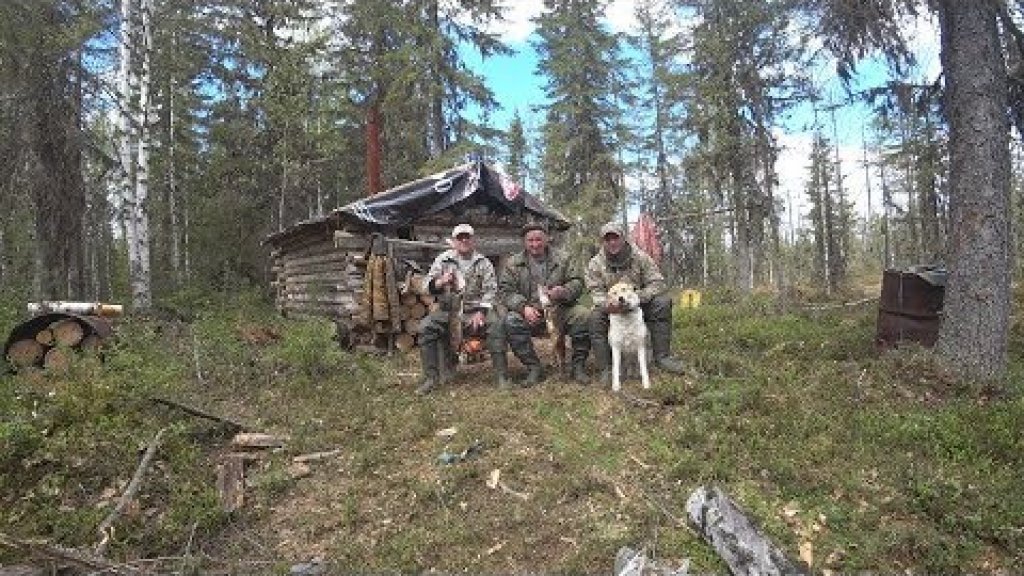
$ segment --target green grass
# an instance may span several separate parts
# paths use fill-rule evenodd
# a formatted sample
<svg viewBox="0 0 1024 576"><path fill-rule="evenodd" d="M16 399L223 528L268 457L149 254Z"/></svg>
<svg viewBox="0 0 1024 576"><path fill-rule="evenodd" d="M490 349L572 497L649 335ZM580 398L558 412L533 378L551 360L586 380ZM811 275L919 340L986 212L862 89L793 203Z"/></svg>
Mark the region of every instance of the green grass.
<svg viewBox="0 0 1024 576"><path fill-rule="evenodd" d="M116 343L103 364L82 359L65 374L30 373L0 378L0 524L9 535L88 549L96 543L95 528L135 470L141 451L161 428L168 430L135 506L119 520L109 555L118 560L182 556L191 541L189 566L249 573L286 573L288 564L319 557L345 572L443 571L596 573L609 571L619 546L646 547L664 561L691 559L694 572L724 572L710 547L685 524L684 500L699 485L716 484L731 494L790 555L811 543L815 570L938 573L1002 573L1024 571L1024 478L1024 401L1021 394L1024 331L1016 324L1011 333L1011 377L998 396L956 379L919 348L879 356L873 347L874 309L803 311L766 302L715 304L675 312L675 351L702 373L696 380L655 375L655 388L646 394L632 379L624 387L640 404L606 390L552 380L532 390L499 391L484 367L463 368L456 383L422 399L413 394L415 357L375 358L337 350L327 322L283 320L253 295L234 303L190 294L168 304L174 314L118 321ZM167 397L287 438L286 447L247 467L246 506L231 516L218 511L215 468L230 439L215 424L148 402L150 396ZM309 464L308 475L294 473L291 457L333 448L341 455ZM462 462L441 464L441 452L458 453L478 440L483 449ZM507 490L486 485L495 469ZM15 551L0 549L0 563L18 558ZM435 433L455 427L450 439Z"/></svg>

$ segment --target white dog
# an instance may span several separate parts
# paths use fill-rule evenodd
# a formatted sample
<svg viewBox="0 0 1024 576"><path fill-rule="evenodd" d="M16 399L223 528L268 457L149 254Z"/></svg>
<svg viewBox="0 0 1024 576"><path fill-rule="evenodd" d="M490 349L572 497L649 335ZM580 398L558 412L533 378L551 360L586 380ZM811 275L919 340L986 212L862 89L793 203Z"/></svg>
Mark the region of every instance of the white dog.
<svg viewBox="0 0 1024 576"><path fill-rule="evenodd" d="M609 327L608 340L612 354L612 391L617 392L621 389L622 352L636 351L641 374L642 387L648 390L651 386L648 372L646 346L647 330L640 307L639 297L631 284L626 282L618 282L608 290L608 302L617 304L621 312L609 314Z"/></svg>

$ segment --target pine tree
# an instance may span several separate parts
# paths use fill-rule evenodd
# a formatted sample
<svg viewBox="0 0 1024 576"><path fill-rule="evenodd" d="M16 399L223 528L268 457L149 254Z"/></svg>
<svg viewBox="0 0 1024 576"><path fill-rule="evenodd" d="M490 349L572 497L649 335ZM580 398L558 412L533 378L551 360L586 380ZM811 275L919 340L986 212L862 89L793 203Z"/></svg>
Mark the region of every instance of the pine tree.
<svg viewBox="0 0 1024 576"><path fill-rule="evenodd" d="M535 45L539 56L538 68L547 80L545 91L549 101L542 131L543 150L542 166L544 194L555 206L579 217L581 231L595 230L611 217L624 196L622 163L619 159L622 102L615 97L625 93L624 63L619 52L619 38L607 30L599 19L607 3L597 2L544 0L545 11L536 19L538 40ZM577 250L592 244L592 238L578 238Z"/></svg>

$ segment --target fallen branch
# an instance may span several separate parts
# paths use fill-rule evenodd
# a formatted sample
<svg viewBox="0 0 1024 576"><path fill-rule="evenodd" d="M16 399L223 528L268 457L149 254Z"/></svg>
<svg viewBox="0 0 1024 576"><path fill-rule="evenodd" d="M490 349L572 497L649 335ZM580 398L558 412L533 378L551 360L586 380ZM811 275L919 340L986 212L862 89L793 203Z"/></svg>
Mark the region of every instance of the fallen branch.
<svg viewBox="0 0 1024 576"><path fill-rule="evenodd" d="M332 450L305 454L293 457L293 463L303 463L321 460L334 457L342 453L341 449L336 449Z"/></svg>
<svg viewBox="0 0 1024 576"><path fill-rule="evenodd" d="M853 307L879 300L879 296L873 296L854 301L821 305L805 305L800 307L804 310L815 311L822 311L841 308Z"/></svg>
<svg viewBox="0 0 1024 576"><path fill-rule="evenodd" d="M243 425L223 417L207 413L197 409L168 399L157 397L150 397L149 400L155 403L178 409L190 415L206 419L212 420L225 425L231 434L236 434L246 428Z"/></svg>
<svg viewBox="0 0 1024 576"><path fill-rule="evenodd" d="M91 554L46 543L41 541L25 540L19 539L0 533L0 545L37 558L63 563L94 573L133 576L141 575L143 572L121 565L113 564L104 558Z"/></svg>
<svg viewBox="0 0 1024 576"><path fill-rule="evenodd" d="M499 480L497 486L505 493L519 499L523 501L529 501L529 494L521 492L516 491L507 486L504 482Z"/></svg>
<svg viewBox="0 0 1024 576"><path fill-rule="evenodd" d="M128 486L115 507L99 525L97 529L101 539L94 549L95 555L102 557L109 543L112 533L113 524L134 498L141 486L143 476L150 466L157 449L167 428L159 429L157 434L149 444L146 451L137 468Z"/></svg>

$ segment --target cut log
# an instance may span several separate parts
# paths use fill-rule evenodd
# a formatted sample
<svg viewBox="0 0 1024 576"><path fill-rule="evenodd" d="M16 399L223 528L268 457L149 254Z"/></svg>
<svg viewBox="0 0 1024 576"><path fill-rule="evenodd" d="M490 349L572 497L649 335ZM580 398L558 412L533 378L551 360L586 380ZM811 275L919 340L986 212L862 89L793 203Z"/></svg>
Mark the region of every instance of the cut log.
<svg viewBox="0 0 1024 576"><path fill-rule="evenodd" d="M38 365L43 359L46 350L45 347L34 339L25 339L14 342L9 348L7 354L8 361L17 368L24 368L29 366Z"/></svg>
<svg viewBox="0 0 1024 576"><path fill-rule="evenodd" d="M44 328L35 334L35 340L40 344L44 346L52 346L54 343L54 336L53 331L49 328Z"/></svg>
<svg viewBox="0 0 1024 576"><path fill-rule="evenodd" d="M410 307L409 312L409 319L417 320L422 318L427 315L428 311L427 305L420 303L416 303Z"/></svg>
<svg viewBox="0 0 1024 576"><path fill-rule="evenodd" d="M436 302L436 297L431 294L420 294L420 300L425 306L429 307Z"/></svg>
<svg viewBox="0 0 1024 576"><path fill-rule="evenodd" d="M55 347L48 350L44 355L43 364L46 369L60 371L67 370L71 363L73 352L71 349L62 347Z"/></svg>
<svg viewBox="0 0 1024 576"><path fill-rule="evenodd" d="M420 319L416 318L411 318L403 322L403 328L405 332L411 335L418 335L420 331Z"/></svg>
<svg viewBox="0 0 1024 576"><path fill-rule="evenodd" d="M725 562L733 575L798 575L811 574L806 566L790 559L758 530L754 524L739 507L720 489L700 486L687 499L686 508L690 521Z"/></svg>
<svg viewBox="0 0 1024 576"><path fill-rule="evenodd" d="M415 274L409 278L407 285L407 292L416 295L427 295L429 291L427 275Z"/></svg>
<svg viewBox="0 0 1024 576"><path fill-rule="evenodd" d="M86 353L92 353L98 351L102 346L103 341L102 338L95 334L91 334L84 337L78 347L81 350Z"/></svg>
<svg viewBox="0 0 1024 576"><path fill-rule="evenodd" d="M43 301L44 302L29 303L27 307L30 314L37 315L56 312L107 317L113 317L123 315L123 306L121 305L87 302Z"/></svg>
<svg viewBox="0 0 1024 576"><path fill-rule="evenodd" d="M53 335L55 346L73 347L79 344L83 339L85 335L85 329L78 321L72 318L67 318L53 323L49 328Z"/></svg>
<svg viewBox="0 0 1024 576"><path fill-rule="evenodd" d="M416 341L413 335L406 333L399 333L395 339L395 347L402 352L406 352L414 348L416 344Z"/></svg>
<svg viewBox="0 0 1024 576"><path fill-rule="evenodd" d="M245 457L237 454L227 454L218 466L217 485L219 502L222 510L227 513L231 513L241 508L244 504L245 462Z"/></svg>
<svg viewBox="0 0 1024 576"><path fill-rule="evenodd" d="M232 441L232 446L236 448L245 449L263 449L279 447L283 446L284 442L279 438L269 434L263 433L240 433L235 435Z"/></svg>

